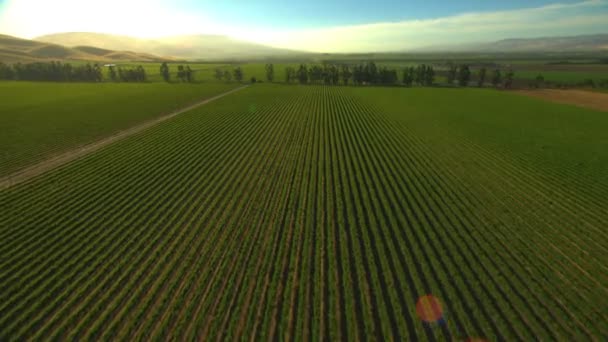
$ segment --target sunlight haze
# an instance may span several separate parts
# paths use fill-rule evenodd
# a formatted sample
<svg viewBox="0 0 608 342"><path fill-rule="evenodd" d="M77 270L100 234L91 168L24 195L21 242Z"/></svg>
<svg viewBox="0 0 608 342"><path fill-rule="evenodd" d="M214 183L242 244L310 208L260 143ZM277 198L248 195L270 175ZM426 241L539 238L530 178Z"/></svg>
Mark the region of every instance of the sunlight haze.
<svg viewBox="0 0 608 342"><path fill-rule="evenodd" d="M398 2L386 0L372 4L357 1L344 5L337 1L299 3L291 7L273 0L256 2L256 7L249 3L204 1L195 3L191 1L135 0L127 1L111 0L100 2L84 0L60 0L51 2L36 0L7 0L0 3L0 33L32 39L45 34L65 32L95 32L126 35L142 38L154 38L186 34L219 34L276 47L307 51L325 52L399 51L443 44L485 42L515 37L519 38L602 33L608 28L608 2L600 0L551 2L547 1L485 1L482 6L476 1L467 0L427 2L406 1Z"/></svg>

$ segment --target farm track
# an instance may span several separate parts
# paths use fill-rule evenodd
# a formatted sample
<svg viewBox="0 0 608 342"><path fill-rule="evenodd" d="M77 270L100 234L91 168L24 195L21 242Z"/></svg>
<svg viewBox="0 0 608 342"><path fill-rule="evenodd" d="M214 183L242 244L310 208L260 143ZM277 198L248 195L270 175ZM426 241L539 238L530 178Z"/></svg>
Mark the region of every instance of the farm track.
<svg viewBox="0 0 608 342"><path fill-rule="evenodd" d="M136 126L126 129L98 141L64 152L49 159L43 160L16 172L0 178L0 190L5 189L33 178L82 157L95 152L102 148L122 139L126 138L176 116L238 91L244 88L248 87L248 84L234 89L180 109L168 114L140 124Z"/></svg>
<svg viewBox="0 0 608 342"><path fill-rule="evenodd" d="M608 293L606 213L604 207L607 184L592 192L556 187L560 173L576 173L569 169L546 172L459 135L427 135L371 99L354 95L350 88L256 86L147 129L31 180L0 191L0 261L0 340L26 339L89 340L227 340L292 340L446 340L485 337L491 340L599 340L608 335L606 298ZM427 293L439 298L445 310L444 323L424 324L416 314L416 300Z"/></svg>

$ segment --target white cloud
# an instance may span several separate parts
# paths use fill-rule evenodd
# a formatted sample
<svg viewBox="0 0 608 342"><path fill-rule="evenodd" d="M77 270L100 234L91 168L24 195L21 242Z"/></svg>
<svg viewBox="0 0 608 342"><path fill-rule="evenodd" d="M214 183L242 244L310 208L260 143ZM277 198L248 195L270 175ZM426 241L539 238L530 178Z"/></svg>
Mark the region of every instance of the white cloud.
<svg viewBox="0 0 608 342"><path fill-rule="evenodd" d="M468 13L441 18L379 23L282 32L267 31L263 32L249 32L240 36L245 39L254 39L273 46L321 52L355 52L378 51L394 51L433 45L489 41L507 38L582 34L604 32L608 31L608 8L605 0L591 0L572 4L554 4L536 8L491 12Z"/></svg>

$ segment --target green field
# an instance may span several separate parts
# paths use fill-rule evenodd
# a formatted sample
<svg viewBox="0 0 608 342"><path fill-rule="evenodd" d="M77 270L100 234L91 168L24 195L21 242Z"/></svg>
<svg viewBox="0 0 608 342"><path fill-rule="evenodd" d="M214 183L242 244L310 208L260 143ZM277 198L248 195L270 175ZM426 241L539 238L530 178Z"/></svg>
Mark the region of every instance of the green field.
<svg viewBox="0 0 608 342"><path fill-rule="evenodd" d="M608 72L594 72L572 71L545 71L541 70L535 71L530 71L527 70L523 71L518 71L515 76L520 79L527 79L534 80L538 75L542 75L546 81L557 83L576 84L588 79L592 80L597 84L601 80L608 80Z"/></svg>
<svg viewBox="0 0 608 342"><path fill-rule="evenodd" d="M2 149L0 155L0 177L61 152L88 143L139 123L235 88L238 84L202 84L192 85L157 83L141 84L112 83L94 84L26 82L0 82L0 92L3 96L0 106L0 145Z"/></svg>
<svg viewBox="0 0 608 342"><path fill-rule="evenodd" d="M290 338L344 340L463 340L472 336L493 340L598 340L608 335L608 231L608 144L604 132L608 119L604 113L539 101L510 93L479 89L373 88L263 85L256 85L179 116L40 177L0 192L0 340L146 340L285 339ZM417 299L428 294L435 296L443 306L443 321L424 324L416 310ZM14 138L17 126L7 130Z"/></svg>

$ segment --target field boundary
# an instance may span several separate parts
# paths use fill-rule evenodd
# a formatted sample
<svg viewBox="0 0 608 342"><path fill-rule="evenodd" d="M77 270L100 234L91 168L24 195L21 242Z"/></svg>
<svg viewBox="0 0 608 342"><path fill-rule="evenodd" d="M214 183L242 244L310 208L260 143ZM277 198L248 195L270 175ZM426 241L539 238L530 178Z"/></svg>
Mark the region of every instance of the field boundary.
<svg viewBox="0 0 608 342"><path fill-rule="evenodd" d="M165 115L159 117L120 131L102 139L68 150L55 156L24 168L6 176L0 178L0 190L8 189L13 186L26 181L79 158L99 150L104 147L118 141L138 133L181 114L241 90L248 87L250 85L244 85L231 90L182 108Z"/></svg>

